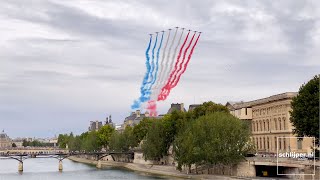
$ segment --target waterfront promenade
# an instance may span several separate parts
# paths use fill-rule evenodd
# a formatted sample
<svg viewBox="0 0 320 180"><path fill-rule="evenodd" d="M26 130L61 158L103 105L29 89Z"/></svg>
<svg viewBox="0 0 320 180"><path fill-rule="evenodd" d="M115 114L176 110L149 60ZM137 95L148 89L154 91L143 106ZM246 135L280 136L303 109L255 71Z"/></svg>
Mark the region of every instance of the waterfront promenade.
<svg viewBox="0 0 320 180"><path fill-rule="evenodd" d="M202 174L186 174L175 169L175 166L155 165L150 165L131 163L120 162L108 161L101 161L101 168L114 167L130 169L131 170L145 173L150 174L165 176L169 176L174 178L189 179L210 179L229 180L244 179L244 178L225 176L214 175ZM86 159L85 158L73 157L75 156L67 158L69 159L76 162L85 163L87 164L96 165L97 167L98 161ZM249 179L251 178L246 178Z"/></svg>

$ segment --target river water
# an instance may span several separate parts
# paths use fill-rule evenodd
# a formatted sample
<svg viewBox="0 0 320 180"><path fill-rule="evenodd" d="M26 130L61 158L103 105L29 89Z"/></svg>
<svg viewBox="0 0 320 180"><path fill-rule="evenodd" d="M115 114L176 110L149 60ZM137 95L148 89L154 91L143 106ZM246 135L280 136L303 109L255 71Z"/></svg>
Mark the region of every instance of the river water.
<svg viewBox="0 0 320 180"><path fill-rule="evenodd" d="M167 179L164 177L159 177L118 168L98 169L94 166L92 166L85 164L74 162L67 159L63 160L63 172L58 172L58 160L51 158L33 158L31 159L26 159L24 162L24 169L23 173L18 173L18 161L11 159L0 159L0 180L64 180L92 180L111 179L115 179L119 180L124 179Z"/></svg>

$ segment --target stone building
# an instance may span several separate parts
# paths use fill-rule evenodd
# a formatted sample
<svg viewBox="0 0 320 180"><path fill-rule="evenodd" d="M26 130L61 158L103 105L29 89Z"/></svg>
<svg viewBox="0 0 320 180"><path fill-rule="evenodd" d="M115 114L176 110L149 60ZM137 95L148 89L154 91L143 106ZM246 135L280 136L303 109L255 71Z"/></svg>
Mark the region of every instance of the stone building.
<svg viewBox="0 0 320 180"><path fill-rule="evenodd" d="M12 142L11 140L3 130L1 134L0 132L0 149L3 148L7 148L12 147Z"/></svg>
<svg viewBox="0 0 320 180"><path fill-rule="evenodd" d="M90 131L98 131L103 125L101 121L90 121L90 125L88 129Z"/></svg>
<svg viewBox="0 0 320 180"><path fill-rule="evenodd" d="M168 114L172 113L174 110L181 111L182 112L186 112L186 109L184 107L184 103L178 104L180 103L172 103L170 108L167 113Z"/></svg>
<svg viewBox="0 0 320 180"><path fill-rule="evenodd" d="M292 152L301 153L299 152L307 153L311 153L311 146L313 146L313 142L311 138L304 138L302 139L296 138L294 134L292 133L293 127L290 121L291 102L293 97L294 97L298 94L295 92L288 92L276 95L265 98L247 102L243 102L233 103L228 102L227 106L232 114L240 119L244 120L251 121L250 125L252 134L252 141L255 145L258 152L263 153L277 153L277 148L279 152Z"/></svg>
<svg viewBox="0 0 320 180"><path fill-rule="evenodd" d="M141 120L146 117L149 117L149 112L147 111L146 110L145 114L141 114L140 110L136 110L136 111L131 113L128 117L126 117L124 121L123 128L124 130L126 127L127 126L133 126L140 123Z"/></svg>
<svg viewBox="0 0 320 180"><path fill-rule="evenodd" d="M191 111L195 109L195 108L200 106L202 104L192 104L190 105L189 106L188 112L189 111Z"/></svg>

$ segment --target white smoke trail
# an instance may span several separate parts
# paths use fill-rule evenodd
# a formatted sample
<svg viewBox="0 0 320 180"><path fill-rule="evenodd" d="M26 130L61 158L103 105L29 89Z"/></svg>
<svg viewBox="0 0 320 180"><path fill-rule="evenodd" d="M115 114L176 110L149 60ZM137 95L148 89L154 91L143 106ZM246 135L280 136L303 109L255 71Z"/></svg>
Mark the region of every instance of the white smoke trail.
<svg viewBox="0 0 320 180"><path fill-rule="evenodd" d="M169 31L166 42L164 48L161 61L159 67L160 69L158 73L159 74L157 80L157 81L152 91L150 98L150 100L155 100L155 99L157 96L158 91L161 77L163 73L163 62L166 54L166 50L169 40L170 36L170 32L172 31Z"/></svg>
<svg viewBox="0 0 320 180"><path fill-rule="evenodd" d="M159 78L159 85L155 91L156 92L155 95L158 96L159 92L160 94L161 89L164 85L166 81L166 79L165 79L168 73L167 74L167 70L169 66L169 61L172 48L173 45L176 37L177 32L177 28L175 32L175 33L170 45L167 57L166 58L163 71Z"/></svg>
<svg viewBox="0 0 320 180"><path fill-rule="evenodd" d="M175 48L174 53L172 57L170 66L169 67L169 71L165 76L164 80L164 84L163 86L167 83L169 76L171 73L173 69L174 65L173 65L175 61L176 54L181 41L184 30L185 29L183 29L179 38L178 43Z"/></svg>

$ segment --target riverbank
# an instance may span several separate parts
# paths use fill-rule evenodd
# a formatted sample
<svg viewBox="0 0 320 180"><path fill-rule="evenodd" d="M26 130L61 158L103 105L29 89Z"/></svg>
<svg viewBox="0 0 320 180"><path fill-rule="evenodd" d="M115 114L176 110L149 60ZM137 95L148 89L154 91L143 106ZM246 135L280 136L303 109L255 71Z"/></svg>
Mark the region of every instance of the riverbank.
<svg viewBox="0 0 320 180"><path fill-rule="evenodd" d="M131 170L144 173L157 175L164 176L168 176L176 178L191 179L212 179L227 180L231 180L240 179L240 178L224 176L214 175L200 174L202 175L193 175L182 173L177 170L176 171L174 166L154 165L137 164L133 163L116 162L112 161L101 161L101 168L112 167L125 168ZM97 165L98 162L93 160L89 160L84 158L73 157L69 157L69 159L76 162L89 164L92 165Z"/></svg>

